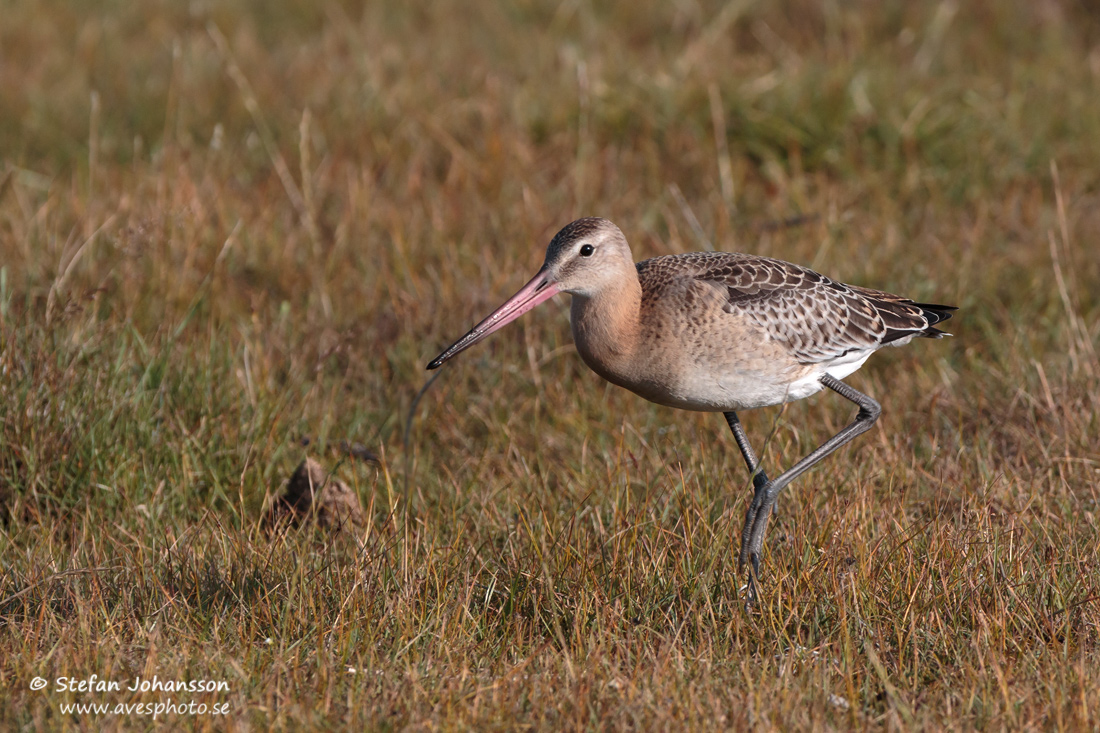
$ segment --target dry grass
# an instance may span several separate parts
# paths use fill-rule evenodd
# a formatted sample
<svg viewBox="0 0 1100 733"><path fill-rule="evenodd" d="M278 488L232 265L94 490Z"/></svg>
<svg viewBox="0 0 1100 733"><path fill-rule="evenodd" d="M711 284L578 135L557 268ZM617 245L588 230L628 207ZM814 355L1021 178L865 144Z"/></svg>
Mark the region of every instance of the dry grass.
<svg viewBox="0 0 1100 733"><path fill-rule="evenodd" d="M157 700L155 695L30 692L32 677L225 679L232 689L193 697L230 706L229 717L169 716L182 728L833 728L1085 729L1100 726L1099 293L1100 22L1075 3L641 3L628 12L567 2L386 4L322 3L86 3L15 0L0 18L0 728L152 728L149 716L62 714L61 703ZM762 608L745 613L734 563L749 481L721 418L662 409L600 382L572 352L562 305L530 316L451 365L418 404L408 446L401 435L428 358L526 280L558 226L583 213L616 219L641 257L717 245L808 263L845 280L962 306L950 339L880 355L851 380L885 408L875 430L792 486L769 533ZM368 526L354 538L305 528L265 534L261 510L308 451L336 471L368 507ZM787 465L851 418L850 405L827 397L742 416L772 468ZM382 463L359 462L336 450L342 440L364 443Z"/></svg>

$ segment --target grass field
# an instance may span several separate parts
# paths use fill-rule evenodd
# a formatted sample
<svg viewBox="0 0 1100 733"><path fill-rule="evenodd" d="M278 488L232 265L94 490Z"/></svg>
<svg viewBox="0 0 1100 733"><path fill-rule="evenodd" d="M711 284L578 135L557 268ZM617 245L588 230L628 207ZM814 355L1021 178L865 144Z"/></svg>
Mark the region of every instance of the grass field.
<svg viewBox="0 0 1100 733"><path fill-rule="evenodd" d="M634 2L617 9L575 1L375 3L9 0L0 14L0 722L1 729L529 729L1097 729L1100 725L1100 369L1100 12L1086 2ZM579 215L606 215L624 228L638 258L706 248L756 252L810 265L842 280L960 306L948 338L878 354L849 382L882 402L878 426L794 484L781 498L764 555L763 603L747 613L735 560L750 481L721 416L663 409L600 381L571 348L564 296L455 360L415 405L427 361L533 275L555 230ZM364 527L334 534L314 526L265 531L262 511L308 454L354 489L368 515ZM770 472L789 465L852 418L851 404L827 395L741 415ZM217 692L57 691L57 677L131 682L135 679L225 681ZM208 714L116 712L116 704L206 703ZM108 713L66 712L68 703L109 704ZM349 456L343 441L376 453L377 463Z"/></svg>

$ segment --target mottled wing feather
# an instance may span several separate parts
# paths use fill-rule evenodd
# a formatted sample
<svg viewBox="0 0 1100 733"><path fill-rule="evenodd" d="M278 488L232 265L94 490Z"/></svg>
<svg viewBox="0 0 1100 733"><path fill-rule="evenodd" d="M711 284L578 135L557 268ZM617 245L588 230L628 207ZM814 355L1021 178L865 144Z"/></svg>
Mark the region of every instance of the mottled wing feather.
<svg viewBox="0 0 1100 733"><path fill-rule="evenodd" d="M886 344L919 335L936 336L942 334L931 325L950 317L950 307L925 305L885 292L843 284L799 265L757 256L728 253L696 253L653 259L638 264L639 272L652 286L677 275L687 276L725 292L724 311L750 318L771 338L786 345L800 362L809 364L830 361L848 353L874 349Z"/></svg>
<svg viewBox="0 0 1100 733"><path fill-rule="evenodd" d="M785 344L801 363L815 363L838 358L849 352L875 348L885 336L886 326L870 304L847 289L815 272L786 263L758 258L724 268L730 273L718 282L726 287L728 294L727 312L749 316L773 338ZM716 273L704 273L701 277L711 280Z"/></svg>

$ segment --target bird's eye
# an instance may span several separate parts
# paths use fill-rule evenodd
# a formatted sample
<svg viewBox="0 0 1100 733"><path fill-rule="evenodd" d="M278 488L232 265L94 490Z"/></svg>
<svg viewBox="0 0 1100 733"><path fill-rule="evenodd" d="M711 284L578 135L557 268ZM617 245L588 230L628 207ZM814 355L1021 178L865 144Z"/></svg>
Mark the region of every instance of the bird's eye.
<svg viewBox="0 0 1100 733"><path fill-rule="evenodd" d="M582 257L587 257L591 256L594 252L594 247L589 244L585 244L580 248L579 253Z"/></svg>

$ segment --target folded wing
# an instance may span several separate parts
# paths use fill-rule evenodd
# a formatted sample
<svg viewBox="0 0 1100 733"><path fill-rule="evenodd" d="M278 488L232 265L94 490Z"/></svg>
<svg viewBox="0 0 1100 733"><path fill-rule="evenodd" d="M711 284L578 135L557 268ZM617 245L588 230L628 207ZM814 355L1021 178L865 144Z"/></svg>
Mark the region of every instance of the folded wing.
<svg viewBox="0 0 1100 733"><path fill-rule="evenodd" d="M802 266L764 257L719 253L693 256L699 259L696 279L725 291L724 311L754 320L771 338L786 344L800 362L810 364L839 359L850 353L874 350L885 345L902 345L915 337L940 338L946 334L934 326L951 317L955 307L923 303L885 292L841 283Z"/></svg>

